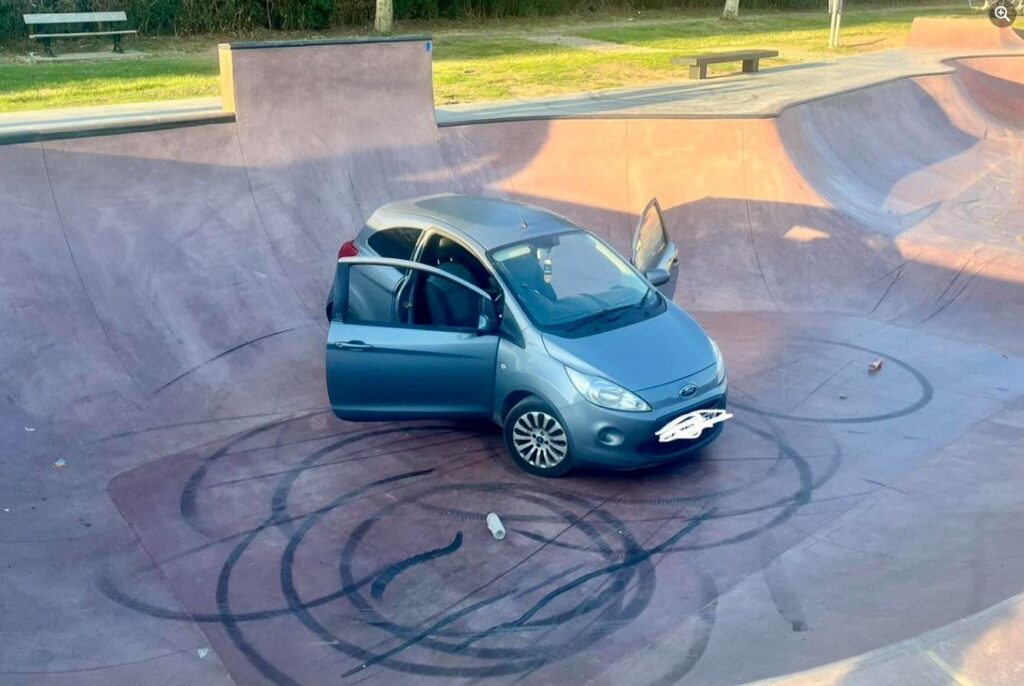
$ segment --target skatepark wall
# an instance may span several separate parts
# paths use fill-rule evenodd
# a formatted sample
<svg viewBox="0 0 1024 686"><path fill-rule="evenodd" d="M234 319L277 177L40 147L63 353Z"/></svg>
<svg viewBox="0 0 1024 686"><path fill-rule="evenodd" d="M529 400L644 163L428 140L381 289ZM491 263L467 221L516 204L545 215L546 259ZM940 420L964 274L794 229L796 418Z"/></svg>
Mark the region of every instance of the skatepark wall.
<svg viewBox="0 0 1024 686"><path fill-rule="evenodd" d="M476 124L443 128L444 146L452 173L482 179L478 189L500 192L558 209L626 251L637 214L649 197L657 195L665 211L666 221L681 250L681 274L677 300L689 309L726 310L840 311L941 327L960 337L997 330L1000 313L972 299L984 297L1008 304L1019 280L1021 262L1014 235L998 235L998 215L1022 204L1012 190L1020 185L1020 111L1002 103L1020 97L1021 56L967 59L951 74L899 80L787 108L777 119L589 119ZM990 186L977 183L996 164L1005 170L1005 185ZM968 231L979 222L995 229L987 238ZM973 195L969 203L945 203L967 191ZM961 315L980 328L964 327ZM489 169L486 180L476 170Z"/></svg>
<svg viewBox="0 0 1024 686"><path fill-rule="evenodd" d="M906 47L917 48L946 48L1009 49L1024 49L1024 40L1019 31L1011 27L994 27L985 16L969 18L917 17L913 21L905 42Z"/></svg>
<svg viewBox="0 0 1024 686"><path fill-rule="evenodd" d="M15 452L102 456L110 476L144 458L180 449L284 415L323 406L324 301L338 249L383 202L432 192L457 191L507 195L556 209L626 251L637 213L652 195L660 199L672 237L681 248L680 304L700 310L839 311L950 329L962 337L983 337L999 312L982 301L1010 306L1024 268L1013 237L993 231L986 244L963 234L955 212L1021 211L1021 193L1013 201L999 189L978 189L978 202L961 208L944 207L940 198L953 188L963 191L966 171L1005 164L1009 184L1020 184L1021 130L991 93L999 81L1020 88L1020 57L965 61L952 75L908 79L789 108L778 119L580 119L437 127L433 117L430 39L227 46L236 123L0 146L0 258L4 267L0 281L0 412ZM997 328L1008 349L1024 351L1024 331L1019 324ZM22 426L38 427L48 440L23 440Z"/></svg>

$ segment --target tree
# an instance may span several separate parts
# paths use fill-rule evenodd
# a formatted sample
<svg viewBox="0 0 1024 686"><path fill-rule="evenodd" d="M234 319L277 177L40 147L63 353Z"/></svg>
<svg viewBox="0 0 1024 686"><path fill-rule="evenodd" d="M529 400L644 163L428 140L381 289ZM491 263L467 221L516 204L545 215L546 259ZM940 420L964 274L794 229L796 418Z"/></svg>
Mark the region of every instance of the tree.
<svg viewBox="0 0 1024 686"><path fill-rule="evenodd" d="M722 16L722 20L738 20L739 0L725 0L725 4Z"/></svg>
<svg viewBox="0 0 1024 686"><path fill-rule="evenodd" d="M376 0L375 30L379 33L386 34L392 32L393 18L393 0Z"/></svg>

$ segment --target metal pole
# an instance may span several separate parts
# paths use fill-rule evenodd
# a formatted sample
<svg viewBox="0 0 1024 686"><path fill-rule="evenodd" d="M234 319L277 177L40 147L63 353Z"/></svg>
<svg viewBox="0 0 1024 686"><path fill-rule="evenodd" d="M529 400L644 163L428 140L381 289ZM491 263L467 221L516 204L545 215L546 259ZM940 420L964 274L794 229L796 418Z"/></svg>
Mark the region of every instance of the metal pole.
<svg viewBox="0 0 1024 686"><path fill-rule="evenodd" d="M828 0L828 10L830 14L830 28L828 45L830 49L834 47L836 19L836 6L837 0Z"/></svg>
<svg viewBox="0 0 1024 686"><path fill-rule="evenodd" d="M843 4L843 0L837 0L837 11L835 16L834 43L833 47L839 47L840 43L840 35Z"/></svg>

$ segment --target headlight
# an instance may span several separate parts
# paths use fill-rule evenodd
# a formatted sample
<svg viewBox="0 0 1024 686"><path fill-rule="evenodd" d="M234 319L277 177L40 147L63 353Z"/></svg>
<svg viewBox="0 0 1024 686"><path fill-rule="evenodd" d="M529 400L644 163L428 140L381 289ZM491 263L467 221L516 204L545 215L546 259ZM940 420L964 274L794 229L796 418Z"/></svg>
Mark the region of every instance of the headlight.
<svg viewBox="0 0 1024 686"><path fill-rule="evenodd" d="M643 400L629 391L601 377L585 374L565 366L566 372L571 382L578 392L590 402L604 408L632 412L639 412L650 411L651 407Z"/></svg>
<svg viewBox="0 0 1024 686"><path fill-rule="evenodd" d="M721 383L725 378L726 371L723 356L717 344L714 340L709 338L714 353L715 361L716 374L715 378L717 383Z"/></svg>

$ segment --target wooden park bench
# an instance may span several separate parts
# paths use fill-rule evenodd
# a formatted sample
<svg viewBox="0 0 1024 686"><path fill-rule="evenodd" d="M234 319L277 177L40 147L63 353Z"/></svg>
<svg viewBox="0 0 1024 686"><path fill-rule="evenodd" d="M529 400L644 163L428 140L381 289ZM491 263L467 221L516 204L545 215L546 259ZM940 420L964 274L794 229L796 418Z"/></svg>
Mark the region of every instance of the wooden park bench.
<svg viewBox="0 0 1024 686"><path fill-rule="evenodd" d="M742 71L746 73L754 73L758 71L760 59L777 57L779 53L775 50L742 50L744 51L708 53L692 56L680 57L673 59L673 63L689 67L689 79L707 79L707 66L710 64L742 61Z"/></svg>
<svg viewBox="0 0 1024 686"><path fill-rule="evenodd" d="M54 38L72 38L96 36L112 36L114 53L122 53L121 40L124 35L136 34L136 30L117 30L109 28L109 24L127 22L126 12L109 12L74 13L26 14L22 16L26 25L32 27L50 27L57 26L76 27L95 27L96 30L86 30L59 32L43 32L31 34L30 39L42 41L45 54L50 57L54 56L51 45ZM106 30L101 30L106 25Z"/></svg>

